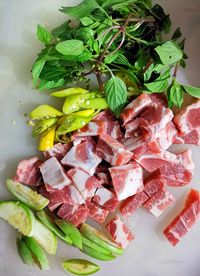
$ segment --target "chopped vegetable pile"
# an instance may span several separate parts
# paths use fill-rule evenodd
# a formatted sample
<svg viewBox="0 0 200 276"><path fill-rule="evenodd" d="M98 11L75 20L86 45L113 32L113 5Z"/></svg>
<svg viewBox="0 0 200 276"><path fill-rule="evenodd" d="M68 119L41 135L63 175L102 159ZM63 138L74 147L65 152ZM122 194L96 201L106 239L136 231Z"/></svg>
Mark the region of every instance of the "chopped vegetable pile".
<svg viewBox="0 0 200 276"><path fill-rule="evenodd" d="M185 67L185 60L187 56L184 51L184 41L178 27L169 41L163 41L163 33L169 33L171 29L171 22L169 17L159 5L152 6L151 0L132 0L128 1L116 0L84 0L76 7L62 7L61 11L78 21L74 24L70 19L50 32L39 25L37 31L37 38L46 45L39 54L32 68L33 83L38 89L47 91L61 86L63 90L51 92L51 96L63 100L62 111L47 104L40 105L30 112L28 124L33 127L32 137L40 135L39 150L43 155L43 159L35 156L19 162L14 177L6 182L7 188L16 200L0 201L0 216L20 232L16 242L18 253L23 262L28 265L36 265L42 270L48 270L50 266L47 254L55 255L57 251L57 237L69 246L73 246L90 257L103 261L110 261L121 255L135 236L126 224L127 218L133 215L139 207L157 217L161 216L176 200L167 187L180 188L192 182L194 167L190 149L173 153L170 146L176 144L187 144L200 145L200 100L193 98L190 105L181 107L184 101L184 94L187 93L196 98L200 98L200 88L180 84L176 77L179 66ZM183 209L162 232L171 245L176 246L196 222L200 215L200 191L190 189ZM64 270L77 275L87 275L98 272L100 267L90 261L79 259L68 259L60 262ZM98 89L91 91L89 87L91 73L97 77ZM65 87L69 85L76 84L81 81L83 87ZM98 229L91 226L90 220L100 225ZM176 105L176 112L171 108Z"/></svg>

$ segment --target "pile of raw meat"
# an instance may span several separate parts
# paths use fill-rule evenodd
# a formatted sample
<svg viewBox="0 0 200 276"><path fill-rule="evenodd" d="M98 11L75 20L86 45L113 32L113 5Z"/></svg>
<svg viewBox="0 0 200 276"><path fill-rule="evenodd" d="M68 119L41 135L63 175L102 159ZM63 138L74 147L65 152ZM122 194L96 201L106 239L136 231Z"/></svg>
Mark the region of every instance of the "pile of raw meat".
<svg viewBox="0 0 200 276"><path fill-rule="evenodd" d="M71 143L67 144L58 143L51 150L44 152L45 162L35 157L20 162L14 180L29 185L37 186L39 192L50 200L48 208L62 218L78 226L88 218L92 219L100 224L104 223L109 214L118 210L121 216L126 218L134 214L137 208L142 206L156 217L160 216L168 206L174 203L174 196L167 190L167 186L181 187L191 182L193 176L194 166L191 157L191 151L187 150L176 154L169 152L168 148L173 144L200 144L200 100L181 110L175 116L172 110L168 108L165 96L156 94L149 95L142 94L128 104L121 114L119 120L108 110L99 113L88 125L73 133ZM164 231L164 235L173 245L177 244L193 225L196 221L200 214L200 193L195 190L191 190L186 201L184 209ZM115 242L123 248L135 237L117 214L112 220L107 223L106 228Z"/></svg>

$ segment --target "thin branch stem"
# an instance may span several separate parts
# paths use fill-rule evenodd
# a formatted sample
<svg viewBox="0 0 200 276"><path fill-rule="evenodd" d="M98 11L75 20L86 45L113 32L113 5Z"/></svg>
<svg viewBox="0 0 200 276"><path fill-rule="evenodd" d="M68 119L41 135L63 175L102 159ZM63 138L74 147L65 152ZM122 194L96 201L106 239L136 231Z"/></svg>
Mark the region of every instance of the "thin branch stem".
<svg viewBox="0 0 200 276"><path fill-rule="evenodd" d="M153 19L141 18L130 18L129 22L132 22L139 23L137 22L142 23L155 23L155 19L151 18ZM120 19L115 19L115 22L125 22L128 20L125 18L118 18Z"/></svg>
<svg viewBox="0 0 200 276"><path fill-rule="evenodd" d="M179 64L178 62L175 66L174 70L173 77L176 78L178 70Z"/></svg>
<svg viewBox="0 0 200 276"><path fill-rule="evenodd" d="M104 87L103 82L101 78L101 74L99 71L95 73L99 86L100 93L101 92L105 91L104 90Z"/></svg>

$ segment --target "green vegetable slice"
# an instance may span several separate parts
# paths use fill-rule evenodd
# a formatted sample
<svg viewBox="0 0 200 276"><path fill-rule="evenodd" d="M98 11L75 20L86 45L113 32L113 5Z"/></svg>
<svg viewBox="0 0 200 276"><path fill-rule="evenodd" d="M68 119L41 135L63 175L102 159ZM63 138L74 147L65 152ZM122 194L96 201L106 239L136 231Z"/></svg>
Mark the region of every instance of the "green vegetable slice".
<svg viewBox="0 0 200 276"><path fill-rule="evenodd" d="M23 239L25 243L30 250L33 255L36 262L42 271L43 270L48 270L49 268L49 262L47 257L45 253L41 247L35 239L31 237L24 237Z"/></svg>
<svg viewBox="0 0 200 276"><path fill-rule="evenodd" d="M54 108L48 105L41 105L39 106L32 111L31 112L29 115L30 118L36 120L38 120L48 118L60 116L64 115L61 112Z"/></svg>
<svg viewBox="0 0 200 276"><path fill-rule="evenodd" d="M96 259L104 261L108 261L112 260L116 258L114 255L110 254L111 255L101 253L86 245L83 245L83 247L82 252L89 256L90 256Z"/></svg>
<svg viewBox="0 0 200 276"><path fill-rule="evenodd" d="M50 230L56 234L60 239L67 243L71 245L73 243L71 239L62 231L58 228L51 217L49 216L48 215L44 210L42 210L37 212L37 215L42 223Z"/></svg>
<svg viewBox="0 0 200 276"><path fill-rule="evenodd" d="M82 241L83 245L85 245L97 251L98 252L105 254L108 254L109 255L113 253L109 250L102 247L96 243L88 239L83 235L82 236Z"/></svg>
<svg viewBox="0 0 200 276"><path fill-rule="evenodd" d="M26 236L32 236L34 231L35 231L35 218L32 212L27 206L22 203L18 201L1 201L0 204L0 218L4 219L5 220L21 233Z"/></svg>
<svg viewBox="0 0 200 276"><path fill-rule="evenodd" d="M100 267L97 265L89 261L80 259L68 259L70 260L63 261L61 264L64 270L65 270L73 274L78 275L90 275L95 273L100 270Z"/></svg>
<svg viewBox="0 0 200 276"><path fill-rule="evenodd" d="M107 109L108 107L107 101L103 98L97 98L93 99L87 100L81 103L80 102L80 107L83 109L92 109L90 108L97 109Z"/></svg>
<svg viewBox="0 0 200 276"><path fill-rule="evenodd" d="M40 194L28 187L18 182L16 182L10 179L7 179L6 184L7 187L10 192L18 199L22 202L26 204L30 207L36 210L40 210L44 208L48 205L49 201L49 200L44 197Z"/></svg>
<svg viewBox="0 0 200 276"><path fill-rule="evenodd" d="M79 231L74 225L69 222L68 222L60 219L56 219L55 221L56 223L66 235L68 235L72 241L74 245L80 249L82 249L82 240L81 235Z"/></svg>
<svg viewBox="0 0 200 276"><path fill-rule="evenodd" d="M83 223L80 229L81 233L87 238L92 241L96 243L102 247L109 250L113 253L119 255L121 255L122 254L124 250L123 249L119 247L102 233L96 229L89 225L85 223Z"/></svg>
<svg viewBox="0 0 200 276"><path fill-rule="evenodd" d="M35 228L32 236L42 247L46 252L52 255L55 255L57 250L57 239L54 233L50 230L43 224L38 220L36 218L35 223Z"/></svg>
<svg viewBox="0 0 200 276"><path fill-rule="evenodd" d="M17 238L16 242L18 253L20 257L23 262L24 263L28 265L32 265L34 264L34 260L32 255L31 252L27 246L24 241L18 238Z"/></svg>
<svg viewBox="0 0 200 276"><path fill-rule="evenodd" d="M60 98L63 98L74 95L79 94L84 94L89 92L89 91L82 88L76 87L74 88L70 88L55 92L51 93L51 97L52 96Z"/></svg>

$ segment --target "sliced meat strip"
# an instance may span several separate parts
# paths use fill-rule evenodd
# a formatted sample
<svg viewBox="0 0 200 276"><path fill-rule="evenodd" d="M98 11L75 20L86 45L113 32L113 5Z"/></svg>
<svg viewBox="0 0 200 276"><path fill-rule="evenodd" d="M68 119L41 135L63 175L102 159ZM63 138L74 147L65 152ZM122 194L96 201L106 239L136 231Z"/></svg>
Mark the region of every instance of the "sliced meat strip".
<svg viewBox="0 0 200 276"><path fill-rule="evenodd" d="M194 168L194 164L191 157L192 153L191 150L187 150L182 153L177 155L177 160L179 160L179 164L171 163L165 164L165 165L159 168L160 177L166 181L167 185L171 186L175 186L178 187L186 185L191 182L192 178L193 178Z"/></svg>
<svg viewBox="0 0 200 276"><path fill-rule="evenodd" d="M85 126L74 133L72 139L83 136L100 136L105 133L106 133L112 136L113 138L117 139L121 139L123 135L120 128L118 121L91 121Z"/></svg>
<svg viewBox="0 0 200 276"><path fill-rule="evenodd" d="M116 242L121 248L125 249L130 242L131 241L134 239L134 236L130 229L123 223L119 216L116 216L105 226L114 242Z"/></svg>
<svg viewBox="0 0 200 276"><path fill-rule="evenodd" d="M163 190L166 184L166 180L161 178L159 171L156 171L154 172L146 178L145 177L144 184L144 192L150 197L151 197L157 193L158 191Z"/></svg>
<svg viewBox="0 0 200 276"><path fill-rule="evenodd" d="M88 198L89 198L93 197L97 188L101 187L101 182L94 176L90 176L89 174L82 170L78 168L73 168L68 171L67 174L73 182L73 183L79 191L81 194L84 200L85 200Z"/></svg>
<svg viewBox="0 0 200 276"><path fill-rule="evenodd" d="M71 148L72 147L72 143L71 142L66 144L59 143L55 144L54 147L48 150L43 152L43 154L46 160L47 159L51 157L55 157L59 160L61 160Z"/></svg>
<svg viewBox="0 0 200 276"><path fill-rule="evenodd" d="M63 204L59 209L57 213L57 215L63 219L68 221L76 226L76 227L83 223L84 223L88 216L88 208L84 205L77 206L73 206L68 204Z"/></svg>
<svg viewBox="0 0 200 276"><path fill-rule="evenodd" d="M191 131L187 134L186 135L182 135L179 133L175 138L174 136L173 144L191 144L198 145L199 147L200 143L200 128L196 128L198 129L195 129Z"/></svg>
<svg viewBox="0 0 200 276"><path fill-rule="evenodd" d="M59 162L56 157L52 157L48 159L41 164L40 169L45 185L50 186L50 188L57 189L62 189L66 186L71 184L71 180L69 178L66 174L63 168Z"/></svg>
<svg viewBox="0 0 200 276"><path fill-rule="evenodd" d="M111 136L107 134L104 134L99 138L96 150L98 156L103 159L109 163L113 166L118 166L126 164L131 158L133 154L128 150L120 143L115 139L111 137Z"/></svg>
<svg viewBox="0 0 200 276"><path fill-rule="evenodd" d="M94 199L93 197L93 202L94 202L99 205L99 206L104 208L112 212L114 212L117 207L118 207L119 203L115 194L111 191L103 187L101 188L99 188L95 194Z"/></svg>
<svg viewBox="0 0 200 276"><path fill-rule="evenodd" d="M172 194L167 191L163 190L160 190L149 199L143 206L150 212L155 216L158 217L165 211L165 209L173 203L174 203L175 200Z"/></svg>
<svg viewBox="0 0 200 276"><path fill-rule="evenodd" d="M42 184L41 174L40 171L39 167L42 163L42 161L37 157L32 157L32 158L21 161L19 163L17 167L16 174L13 180L16 181L20 182L27 185L34 186L38 186Z"/></svg>
<svg viewBox="0 0 200 276"><path fill-rule="evenodd" d="M99 223L100 224L102 224L106 219L109 213L109 211L100 207L96 204L94 202L90 202L87 206L89 212L88 214L88 218L89 218Z"/></svg>
<svg viewBox="0 0 200 276"><path fill-rule="evenodd" d="M62 164L74 167L78 167L82 169L91 175L93 175L98 165L102 160L99 156L96 155L96 152L94 143L89 141L85 141L78 144L74 145L61 161Z"/></svg>
<svg viewBox="0 0 200 276"><path fill-rule="evenodd" d="M100 121L116 121L116 117L115 117L114 113L110 112L112 111L108 109L106 110L105 110L96 115L93 119L93 121L97 122Z"/></svg>
<svg viewBox="0 0 200 276"><path fill-rule="evenodd" d="M124 125L132 120L146 107L151 104L151 100L149 96L146 94L142 94L139 96L127 105L124 109L120 115L120 119L122 120L123 124Z"/></svg>
<svg viewBox="0 0 200 276"><path fill-rule="evenodd" d="M137 193L142 191L144 187L143 186L143 178L142 169L140 165L135 162L132 162L131 164L109 168L110 173L111 175L112 181L117 198L120 201L129 197Z"/></svg>
<svg viewBox="0 0 200 276"><path fill-rule="evenodd" d="M119 208L120 212L122 216L127 218L128 217L134 214L136 210L144 204L149 198L145 192L143 191L141 192L140 192L135 195L130 197L123 201Z"/></svg>
<svg viewBox="0 0 200 276"><path fill-rule="evenodd" d="M189 193L185 202L185 206L183 210L179 213L171 223L165 228L163 232L165 236L168 240L173 246L176 246L185 235L194 225L199 218L200 216L200 192L196 190L192 189L191 189Z"/></svg>
<svg viewBox="0 0 200 276"><path fill-rule="evenodd" d="M174 122L176 126L181 133L181 135L185 135L195 129L199 129L200 127L200 100L197 100L192 104L186 107L187 108L183 108L175 115L174 120Z"/></svg>

